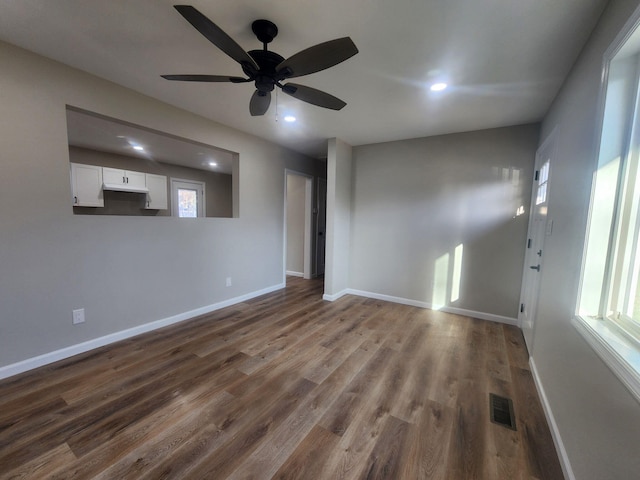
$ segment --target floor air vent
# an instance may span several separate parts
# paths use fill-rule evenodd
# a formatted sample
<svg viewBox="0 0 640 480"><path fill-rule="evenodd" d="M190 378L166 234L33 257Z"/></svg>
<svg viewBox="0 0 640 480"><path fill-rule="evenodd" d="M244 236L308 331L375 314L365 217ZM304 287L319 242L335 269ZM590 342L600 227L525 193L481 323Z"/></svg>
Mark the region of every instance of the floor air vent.
<svg viewBox="0 0 640 480"><path fill-rule="evenodd" d="M511 429L516 430L515 420L512 399L503 397L490 393L490 416L491 422Z"/></svg>

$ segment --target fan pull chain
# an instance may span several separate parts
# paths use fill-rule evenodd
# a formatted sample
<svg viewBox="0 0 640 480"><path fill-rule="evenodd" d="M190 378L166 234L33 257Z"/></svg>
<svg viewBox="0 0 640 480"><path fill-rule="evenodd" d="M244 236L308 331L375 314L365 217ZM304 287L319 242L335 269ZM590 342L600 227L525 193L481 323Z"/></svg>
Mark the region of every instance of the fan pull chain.
<svg viewBox="0 0 640 480"><path fill-rule="evenodd" d="M278 89L275 89L276 94L275 111L275 118L276 124L278 121Z"/></svg>

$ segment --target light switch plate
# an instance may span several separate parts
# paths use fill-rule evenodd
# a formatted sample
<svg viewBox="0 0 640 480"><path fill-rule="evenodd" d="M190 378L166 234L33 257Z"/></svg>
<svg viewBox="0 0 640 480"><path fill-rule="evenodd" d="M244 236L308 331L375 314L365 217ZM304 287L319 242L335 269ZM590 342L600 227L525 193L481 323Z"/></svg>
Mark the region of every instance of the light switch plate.
<svg viewBox="0 0 640 480"><path fill-rule="evenodd" d="M73 324L75 325L77 324L84 323L85 321L85 313L84 308L80 309L76 309L72 311Z"/></svg>

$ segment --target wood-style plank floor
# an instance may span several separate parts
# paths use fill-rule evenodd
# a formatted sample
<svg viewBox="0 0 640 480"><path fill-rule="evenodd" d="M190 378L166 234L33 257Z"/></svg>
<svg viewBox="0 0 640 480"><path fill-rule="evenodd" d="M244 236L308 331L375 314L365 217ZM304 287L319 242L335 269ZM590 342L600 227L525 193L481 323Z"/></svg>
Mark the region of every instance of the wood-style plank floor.
<svg viewBox="0 0 640 480"><path fill-rule="evenodd" d="M322 300L322 281L290 278L286 289L198 318L101 348L0 382L0 478L111 479L513 479L562 479L561 469L530 372L522 336L516 327L352 296L330 303ZM490 423L489 392L513 399L517 431Z"/></svg>

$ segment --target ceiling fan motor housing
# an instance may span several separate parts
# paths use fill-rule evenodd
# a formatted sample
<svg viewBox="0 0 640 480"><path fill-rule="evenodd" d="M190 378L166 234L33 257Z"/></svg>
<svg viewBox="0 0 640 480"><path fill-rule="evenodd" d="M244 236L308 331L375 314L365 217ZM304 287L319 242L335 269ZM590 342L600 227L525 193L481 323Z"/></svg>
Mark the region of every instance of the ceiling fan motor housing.
<svg viewBox="0 0 640 480"><path fill-rule="evenodd" d="M253 72L243 66L243 69L249 78L255 78L255 85L257 90L261 92L269 92L273 90L276 83L286 78L276 72L276 67L285 59L275 52L264 50L252 50L247 53L252 57L259 67L259 72Z"/></svg>

